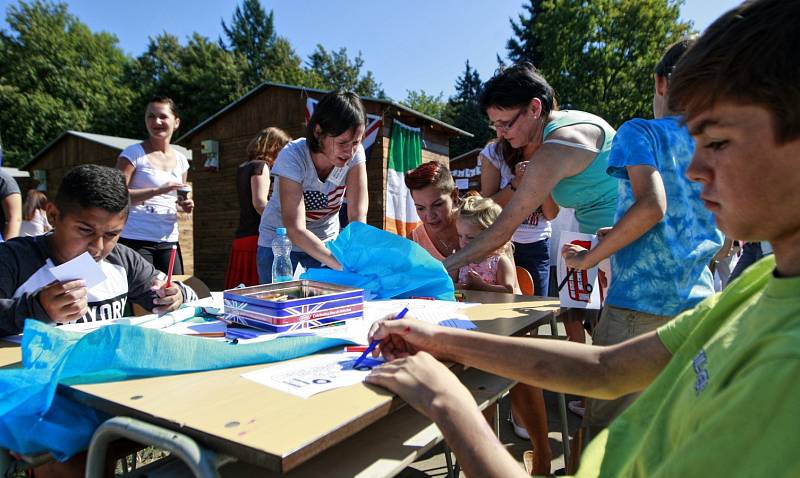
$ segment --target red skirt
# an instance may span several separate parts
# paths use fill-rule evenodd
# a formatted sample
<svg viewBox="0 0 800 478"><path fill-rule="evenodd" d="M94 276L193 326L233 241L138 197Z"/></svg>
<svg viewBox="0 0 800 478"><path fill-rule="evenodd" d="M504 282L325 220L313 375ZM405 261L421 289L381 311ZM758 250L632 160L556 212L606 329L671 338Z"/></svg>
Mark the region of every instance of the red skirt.
<svg viewBox="0 0 800 478"><path fill-rule="evenodd" d="M227 270L224 289L236 288L241 282L247 286L253 286L259 284L257 269L257 257L258 235L237 238L233 242Z"/></svg>

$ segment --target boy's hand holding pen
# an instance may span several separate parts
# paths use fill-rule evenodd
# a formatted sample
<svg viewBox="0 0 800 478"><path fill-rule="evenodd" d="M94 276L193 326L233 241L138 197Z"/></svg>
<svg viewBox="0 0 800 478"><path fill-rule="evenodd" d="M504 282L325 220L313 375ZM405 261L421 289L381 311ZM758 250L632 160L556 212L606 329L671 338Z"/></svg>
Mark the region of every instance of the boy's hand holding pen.
<svg viewBox="0 0 800 478"><path fill-rule="evenodd" d="M176 309L182 304L184 300L183 295L179 287L172 283L172 278L177 252L177 246L173 244L171 252L166 281L154 280L154 284L151 289L156 293L156 297L153 302L155 306L152 311L160 315Z"/></svg>

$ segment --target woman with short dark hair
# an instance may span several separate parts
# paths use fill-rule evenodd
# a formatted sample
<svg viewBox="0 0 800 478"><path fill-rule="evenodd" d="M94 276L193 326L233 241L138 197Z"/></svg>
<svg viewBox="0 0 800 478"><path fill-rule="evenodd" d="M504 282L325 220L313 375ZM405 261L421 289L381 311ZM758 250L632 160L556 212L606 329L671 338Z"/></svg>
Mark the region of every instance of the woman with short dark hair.
<svg viewBox="0 0 800 478"><path fill-rule="evenodd" d="M275 181L272 197L262 215L260 221L257 259L259 280L263 283L272 282L271 268L273 260L271 245L279 227L285 227L293 246L291 257L293 268L300 262L305 268L325 266L341 271L341 265L324 244L338 236L339 227L338 213L346 197L349 221L366 222L368 204L366 170L366 156L361 142L365 133L366 112L358 96L352 92L339 90L325 94L316 106L307 126L307 136L290 142L279 153L272 171Z"/></svg>

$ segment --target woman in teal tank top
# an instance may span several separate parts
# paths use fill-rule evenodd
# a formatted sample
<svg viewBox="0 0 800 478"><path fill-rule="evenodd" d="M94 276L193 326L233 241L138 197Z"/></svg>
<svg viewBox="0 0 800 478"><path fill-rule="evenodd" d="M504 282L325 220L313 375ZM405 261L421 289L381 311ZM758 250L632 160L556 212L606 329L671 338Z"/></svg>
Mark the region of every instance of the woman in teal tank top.
<svg viewBox="0 0 800 478"><path fill-rule="evenodd" d="M617 196L617 180L606 174L607 160L615 131L603 118L585 112L569 110L557 111L553 89L531 63L523 62L503 70L486 83L481 98L481 108L485 111L497 133L498 138L504 138L515 148L521 148L527 160L521 168L525 175L517 188L511 183L507 187L522 194L514 194L495 223L475 240L445 260L444 265L450 271L483 258L509 240L518 226L551 195L559 206L574 208L581 232L595 233L599 228L613 226Z"/></svg>

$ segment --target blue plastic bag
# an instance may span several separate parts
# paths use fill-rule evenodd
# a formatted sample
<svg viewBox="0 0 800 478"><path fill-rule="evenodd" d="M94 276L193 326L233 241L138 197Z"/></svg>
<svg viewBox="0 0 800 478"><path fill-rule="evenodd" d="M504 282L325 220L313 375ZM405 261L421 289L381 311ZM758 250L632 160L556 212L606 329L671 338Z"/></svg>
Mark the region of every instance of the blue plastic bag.
<svg viewBox="0 0 800 478"><path fill-rule="evenodd" d="M0 370L0 447L30 455L47 452L62 461L86 448L94 431L107 417L56 392L58 384L82 384L219 369L286 360L307 355L348 342L344 340L314 336L288 337L255 344L234 344L164 333L156 330L127 325L109 325L87 334L66 331L34 320L26 320L22 346L22 368Z"/></svg>
<svg viewBox="0 0 800 478"><path fill-rule="evenodd" d="M336 239L326 244L334 256L342 265L344 270L340 272L329 269L310 269L303 274L302 278L362 288L373 297L379 299L421 297L430 297L441 300L454 300L454 284L441 262L434 258L423 248L414 242L405 238L359 222L349 223Z"/></svg>

